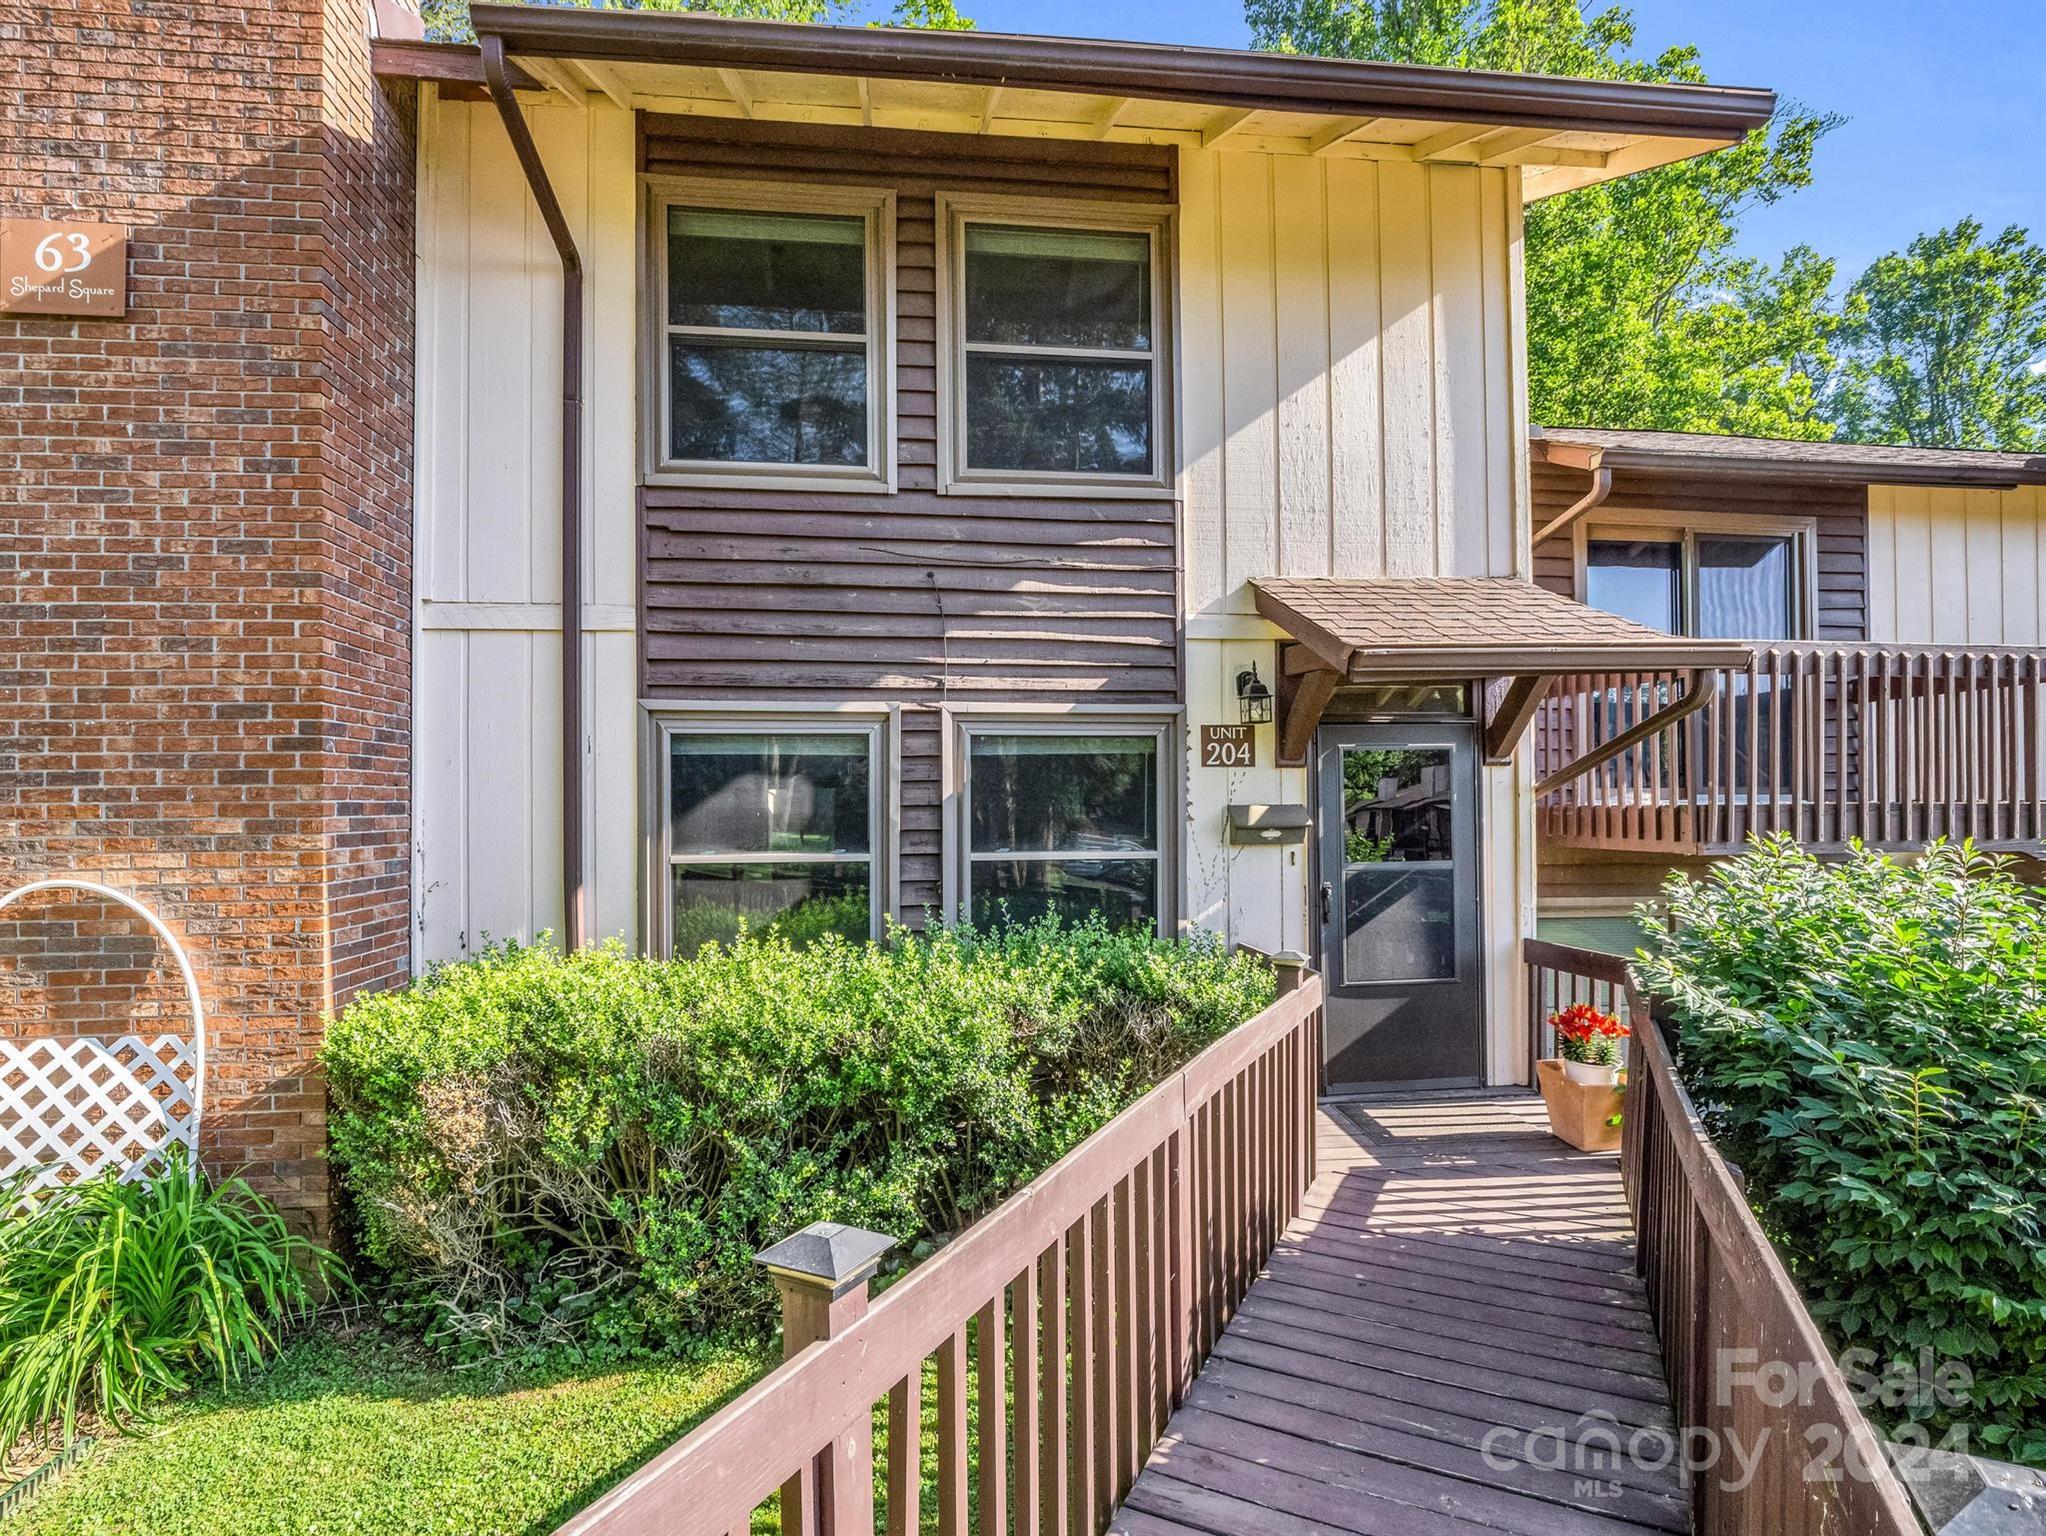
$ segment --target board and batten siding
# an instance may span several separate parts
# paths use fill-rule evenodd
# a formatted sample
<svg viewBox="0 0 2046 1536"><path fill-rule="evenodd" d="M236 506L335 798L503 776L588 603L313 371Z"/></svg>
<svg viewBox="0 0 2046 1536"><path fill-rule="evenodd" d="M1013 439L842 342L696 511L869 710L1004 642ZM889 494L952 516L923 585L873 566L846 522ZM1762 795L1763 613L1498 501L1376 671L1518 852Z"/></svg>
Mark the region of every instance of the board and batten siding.
<svg viewBox="0 0 2046 1536"><path fill-rule="evenodd" d="M644 538L642 692L650 700L787 704L869 701L902 706L898 872L901 916L913 922L942 902L944 706L1002 704L1174 706L1179 695L1173 499L938 494L936 198L942 192L1169 205L1173 194L1172 151L1142 145L1049 145L1018 139L652 117L644 120L641 164L648 175L880 187L895 192L895 354L897 489L895 495L651 486L640 491Z"/></svg>
<svg viewBox="0 0 2046 1536"><path fill-rule="evenodd" d="M473 952L488 938L526 937L561 926L559 499L560 266L499 119L488 101L441 100L427 87L420 117L414 764L415 967ZM635 255L634 118L599 98L585 111L547 97L525 105L532 130L584 257L587 287L583 548L587 758L593 935L637 933L637 723L634 646L635 432Z"/></svg>
<svg viewBox="0 0 2046 1536"><path fill-rule="evenodd" d="M1863 487L1853 484L1796 482L1738 475L1668 474L1616 469L1609 497L1582 520L1587 528L1627 523L1630 514L1680 522L1688 514L1765 519L1810 519L1814 529L1814 621L1810 639L1856 643L1869 637L1869 532ZM1537 462L1531 467L1535 526L1542 527L1585 495L1591 481L1585 471ZM1541 586L1578 599L1575 532L1567 531L1543 542L1534 552L1534 577Z"/></svg>
<svg viewBox="0 0 2046 1536"><path fill-rule="evenodd" d="M1180 153L1181 401L1189 613L1252 611L1245 583L1259 576L1519 575L1526 541L1525 387L1519 294L1521 219L1516 171L1216 150Z"/></svg>
<svg viewBox="0 0 2046 1536"><path fill-rule="evenodd" d="M1870 564L1870 639L1900 643L2036 646L2046 642L2046 487L2022 486L2009 490L1872 485L1868 489Z"/></svg>
<svg viewBox="0 0 2046 1536"><path fill-rule="evenodd" d="M1271 682L1280 632L1255 614L1247 582L1266 575L1346 577L1527 574L1528 509L1519 174L1512 169L1404 164L1216 148L1180 151L1179 361L1189 747L1184 863L1188 921L1260 948L1313 951L1313 849L1230 845L1226 832L1229 803L1311 803L1307 770L1277 767L1274 727L1258 727L1255 768L1204 768L1194 750L1201 725L1236 721L1235 676L1254 662ZM1488 1080L1516 1081L1525 1052L1519 993L1519 933L1533 902L1533 857L1524 765L1483 770L1481 828Z"/></svg>

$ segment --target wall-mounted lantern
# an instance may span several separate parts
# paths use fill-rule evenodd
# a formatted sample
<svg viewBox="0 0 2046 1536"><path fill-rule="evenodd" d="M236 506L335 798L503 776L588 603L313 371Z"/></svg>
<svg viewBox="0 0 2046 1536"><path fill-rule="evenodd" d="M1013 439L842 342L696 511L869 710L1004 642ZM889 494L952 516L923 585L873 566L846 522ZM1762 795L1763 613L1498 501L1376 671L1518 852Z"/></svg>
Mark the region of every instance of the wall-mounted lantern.
<svg viewBox="0 0 2046 1536"><path fill-rule="evenodd" d="M1236 691L1239 702L1241 723L1249 725L1271 723L1274 717L1273 697L1269 688L1259 677L1257 667L1254 662L1249 668L1238 673L1236 680Z"/></svg>

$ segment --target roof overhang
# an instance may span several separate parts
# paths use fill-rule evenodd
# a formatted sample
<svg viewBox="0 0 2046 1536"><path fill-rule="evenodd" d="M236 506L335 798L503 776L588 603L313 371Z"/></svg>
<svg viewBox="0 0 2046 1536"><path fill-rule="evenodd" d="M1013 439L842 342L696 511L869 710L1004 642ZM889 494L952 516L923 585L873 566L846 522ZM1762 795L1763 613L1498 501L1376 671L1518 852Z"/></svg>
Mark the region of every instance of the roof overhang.
<svg viewBox="0 0 2046 1536"><path fill-rule="evenodd" d="M1537 428L1530 442L1535 461L1580 469L1594 468L1724 478L1788 480L1802 482L1928 486L1993 489L2046 484L2046 456L1955 450L1901 448L1836 442L1800 443L1769 439L1729 438L1714 442L1704 435L1619 432L1558 433Z"/></svg>
<svg viewBox="0 0 2046 1536"><path fill-rule="evenodd" d="M1770 119L1774 93L1743 88L1582 80L1170 45L983 33L742 21L699 14L476 3L471 16L479 35L497 36L534 85L578 104L606 98L629 109L714 117L1248 149L1341 158L1518 167L1529 200L1722 148ZM393 44L375 49L378 72L459 84L476 51L444 45Z"/></svg>
<svg viewBox="0 0 2046 1536"><path fill-rule="evenodd" d="M1251 583L1258 612L1290 637L1280 666L1280 763L1301 762L1322 712L1339 685L1512 679L1486 723L1484 750L1488 762L1508 762L1555 678L1586 673L1688 674L1688 680L1662 708L1543 781L1544 789L1572 779L1704 705L1724 668L1747 668L1753 651L1744 643L1666 635L1515 578L1264 578Z"/></svg>
<svg viewBox="0 0 2046 1536"><path fill-rule="evenodd" d="M1316 668L1334 671L1346 682L1444 681L1480 677L1536 675L1557 676L1600 671L1673 671L1747 665L1752 649L1741 643L1666 635L1515 578L1387 578L1369 579L1267 578L1252 583L1258 612L1296 640Z"/></svg>

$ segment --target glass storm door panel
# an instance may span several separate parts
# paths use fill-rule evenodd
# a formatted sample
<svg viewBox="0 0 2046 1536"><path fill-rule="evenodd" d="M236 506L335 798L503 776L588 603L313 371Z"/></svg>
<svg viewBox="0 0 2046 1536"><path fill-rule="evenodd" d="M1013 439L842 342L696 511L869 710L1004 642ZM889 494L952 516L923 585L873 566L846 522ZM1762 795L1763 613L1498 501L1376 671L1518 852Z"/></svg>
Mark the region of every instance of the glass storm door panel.
<svg viewBox="0 0 2046 1536"><path fill-rule="evenodd" d="M1318 736L1317 769L1320 802L1317 823L1321 965L1328 991L1325 1036L1330 1084L1477 1083L1482 1075L1482 990L1480 977L1475 743L1470 725L1459 722L1421 726L1329 727Z"/></svg>

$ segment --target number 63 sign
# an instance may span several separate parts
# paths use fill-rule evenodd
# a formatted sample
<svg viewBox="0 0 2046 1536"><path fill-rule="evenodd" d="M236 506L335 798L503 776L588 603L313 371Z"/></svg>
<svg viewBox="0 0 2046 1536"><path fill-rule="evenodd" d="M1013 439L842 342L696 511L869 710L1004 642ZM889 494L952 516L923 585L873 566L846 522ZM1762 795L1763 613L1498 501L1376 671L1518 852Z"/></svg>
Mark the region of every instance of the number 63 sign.
<svg viewBox="0 0 2046 1536"><path fill-rule="evenodd" d="M126 309L127 230L122 227L90 222L0 219L0 314L121 317Z"/></svg>

